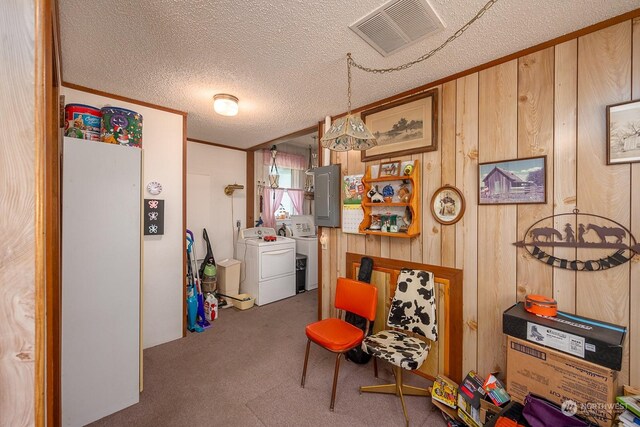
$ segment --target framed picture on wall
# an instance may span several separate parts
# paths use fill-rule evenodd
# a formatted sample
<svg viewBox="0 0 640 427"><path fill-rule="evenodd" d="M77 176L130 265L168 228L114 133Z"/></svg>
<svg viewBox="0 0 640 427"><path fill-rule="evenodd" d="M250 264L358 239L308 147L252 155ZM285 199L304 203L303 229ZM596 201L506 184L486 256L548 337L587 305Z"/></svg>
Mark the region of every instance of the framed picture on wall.
<svg viewBox="0 0 640 427"><path fill-rule="evenodd" d="M437 89L432 89L361 113L361 117L378 142L377 146L361 152L361 162L409 155L417 153L437 150L437 118L438 93Z"/></svg>
<svg viewBox="0 0 640 427"><path fill-rule="evenodd" d="M431 211L436 221L444 225L449 225L457 223L463 216L465 209L465 200L461 191L455 187L446 185L436 190L431 200Z"/></svg>
<svg viewBox="0 0 640 427"><path fill-rule="evenodd" d="M479 164L478 173L479 177L478 200L479 205L504 204L541 204L546 203L546 156L535 157Z"/></svg>
<svg viewBox="0 0 640 427"><path fill-rule="evenodd" d="M615 164L640 162L640 100L632 101L606 106L607 120L607 165Z"/></svg>

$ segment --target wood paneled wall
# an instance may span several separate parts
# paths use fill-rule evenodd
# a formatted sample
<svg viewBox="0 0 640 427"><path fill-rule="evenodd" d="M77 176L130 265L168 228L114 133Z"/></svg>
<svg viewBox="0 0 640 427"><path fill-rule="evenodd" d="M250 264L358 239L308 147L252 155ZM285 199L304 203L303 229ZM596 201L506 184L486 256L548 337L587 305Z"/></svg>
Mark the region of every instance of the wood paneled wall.
<svg viewBox="0 0 640 427"><path fill-rule="evenodd" d="M623 368L619 376L621 384L640 384L640 266L637 257L631 263L601 272L575 272L550 268L513 245L533 222L549 215L570 212L576 207L583 212L607 216L630 228L640 238L640 164L606 166L605 105L640 97L640 18L635 18L447 82L439 85L439 151L412 156L422 162L422 234L410 240L375 236L344 235L339 229L323 229L329 238L327 249L322 251L322 316L330 315L336 278L345 274L344 253L351 252L464 269L464 370L476 369L485 374L494 370L505 370L506 343L502 331L502 312L529 292L556 296L563 310L615 323L629 326ZM547 155L547 203L542 205L477 206L477 163ZM435 189L445 184L455 185L463 191L467 205L463 219L454 226L442 226L433 220L428 204ZM342 174L362 173L367 165L360 162L358 153L331 153L331 162L342 164ZM560 255L572 258L574 250L565 250Z"/></svg>

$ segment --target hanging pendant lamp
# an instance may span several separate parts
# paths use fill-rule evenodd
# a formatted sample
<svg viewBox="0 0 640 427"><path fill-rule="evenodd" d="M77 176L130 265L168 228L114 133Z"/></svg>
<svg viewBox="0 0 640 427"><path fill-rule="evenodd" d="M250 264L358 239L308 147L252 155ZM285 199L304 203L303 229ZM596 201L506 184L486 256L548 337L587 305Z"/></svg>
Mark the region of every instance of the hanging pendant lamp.
<svg viewBox="0 0 640 427"><path fill-rule="evenodd" d="M355 67L365 72L379 74L384 74L407 69L430 58L466 32L468 28L484 15L499 0L488 0L482 8L466 23L440 45L416 59L407 63L395 67L387 68L375 68L367 67L353 60L350 53L347 54L348 82L348 110L347 115L336 120L321 140L321 147L335 151L366 150L377 145L376 139L366 126L359 116L351 115L351 66Z"/></svg>
<svg viewBox="0 0 640 427"><path fill-rule="evenodd" d="M352 61L351 54L347 53L348 83L348 111L346 116L335 120L328 131L321 139L321 147L335 151L366 150L377 145L376 139L366 126L359 116L355 116L351 114L351 69Z"/></svg>

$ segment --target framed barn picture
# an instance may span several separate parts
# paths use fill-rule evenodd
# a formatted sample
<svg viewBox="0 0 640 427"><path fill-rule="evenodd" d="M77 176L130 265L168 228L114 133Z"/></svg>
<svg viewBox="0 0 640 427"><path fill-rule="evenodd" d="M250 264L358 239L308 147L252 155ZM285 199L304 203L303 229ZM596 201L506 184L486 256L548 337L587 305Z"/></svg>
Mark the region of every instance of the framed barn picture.
<svg viewBox="0 0 640 427"><path fill-rule="evenodd" d="M508 204L541 204L546 203L546 156L535 157L479 164L478 172L479 176L478 201L479 205Z"/></svg>
<svg viewBox="0 0 640 427"><path fill-rule="evenodd" d="M377 139L378 145L367 150L361 151L361 161L364 162L395 157L406 156L417 153L437 150L437 129L438 93L437 89L432 89L361 113L361 117L368 128Z"/></svg>
<svg viewBox="0 0 640 427"><path fill-rule="evenodd" d="M640 100L606 106L607 115L607 165L615 164L640 162Z"/></svg>

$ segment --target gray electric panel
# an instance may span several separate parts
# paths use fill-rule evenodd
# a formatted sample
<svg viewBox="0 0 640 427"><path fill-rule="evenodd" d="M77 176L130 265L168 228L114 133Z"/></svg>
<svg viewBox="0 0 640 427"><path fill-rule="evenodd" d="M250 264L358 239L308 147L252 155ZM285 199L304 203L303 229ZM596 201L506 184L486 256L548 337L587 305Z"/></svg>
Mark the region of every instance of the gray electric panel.
<svg viewBox="0 0 640 427"><path fill-rule="evenodd" d="M340 205L341 165L338 164L326 166L314 169L315 180L314 202L315 222L317 226L326 227L340 227L341 218Z"/></svg>

